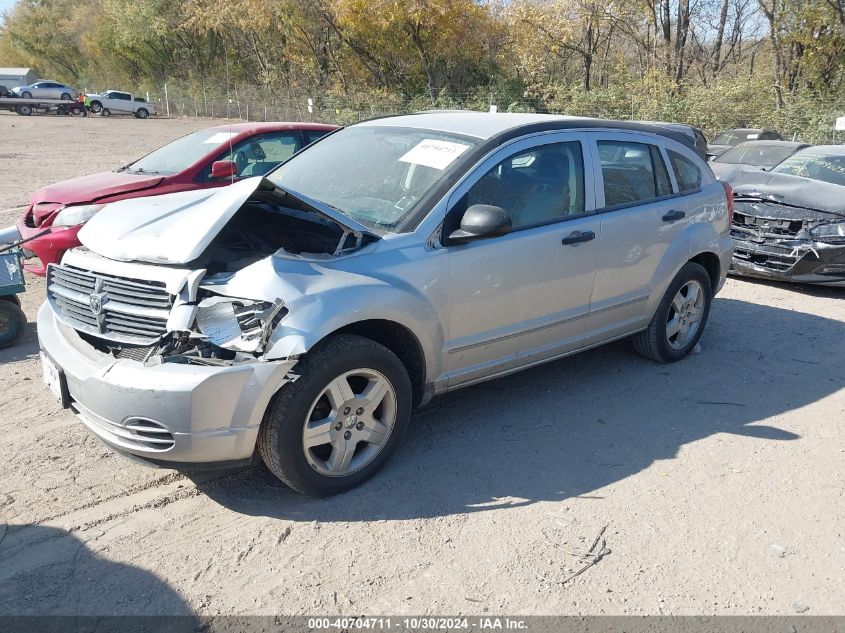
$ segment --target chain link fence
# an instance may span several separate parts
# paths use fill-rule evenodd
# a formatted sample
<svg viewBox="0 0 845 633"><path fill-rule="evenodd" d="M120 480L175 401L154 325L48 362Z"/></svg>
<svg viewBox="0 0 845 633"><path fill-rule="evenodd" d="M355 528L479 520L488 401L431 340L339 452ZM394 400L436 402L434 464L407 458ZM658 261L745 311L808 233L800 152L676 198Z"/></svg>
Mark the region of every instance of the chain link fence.
<svg viewBox="0 0 845 633"><path fill-rule="evenodd" d="M596 91L575 100L566 101L522 95L516 100L513 96L481 91L469 94L453 94L433 101L425 94L408 100L398 95L371 93L349 96L330 94L296 95L253 86L214 87L167 84L150 96L161 116L258 121L309 121L346 125L366 119L431 109L468 109L484 111L493 109L499 112L539 112L614 119L674 121L700 127L710 136L734 127L770 127L780 130L785 138L814 143L845 143L845 133L834 128L837 117L845 116L845 94L829 99L797 100L778 112L763 94L752 102L741 99L730 100L702 97L685 102L630 92L611 94Z"/></svg>

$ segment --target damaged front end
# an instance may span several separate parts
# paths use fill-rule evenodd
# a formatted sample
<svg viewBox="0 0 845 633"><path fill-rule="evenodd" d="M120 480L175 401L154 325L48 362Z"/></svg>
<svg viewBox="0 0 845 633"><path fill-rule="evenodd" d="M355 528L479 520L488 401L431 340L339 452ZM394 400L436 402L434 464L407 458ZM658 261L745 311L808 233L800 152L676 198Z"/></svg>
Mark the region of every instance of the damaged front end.
<svg viewBox="0 0 845 633"><path fill-rule="evenodd" d="M269 338L288 314L284 299L274 295L275 280L250 274L247 268L274 255L319 262L353 252L378 239L376 234L314 201L279 188L268 181L258 178L238 183L214 195L198 192L124 201L110 205L79 234L85 247L69 251L61 264L48 267L48 300L57 317L91 346L118 359L127 358L149 366L168 362L223 366L274 359L267 354ZM247 296L228 296L224 290L235 285Z"/></svg>
<svg viewBox="0 0 845 633"><path fill-rule="evenodd" d="M731 272L736 274L790 282L845 286L845 214L793 205L756 192L735 194L731 231L734 247Z"/></svg>

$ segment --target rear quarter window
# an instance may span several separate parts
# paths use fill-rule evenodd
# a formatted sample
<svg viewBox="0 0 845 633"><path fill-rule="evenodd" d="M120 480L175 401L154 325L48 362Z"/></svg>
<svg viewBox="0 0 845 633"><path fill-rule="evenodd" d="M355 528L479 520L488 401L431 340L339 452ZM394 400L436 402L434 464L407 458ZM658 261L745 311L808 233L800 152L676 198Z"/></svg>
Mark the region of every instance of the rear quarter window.
<svg viewBox="0 0 845 633"><path fill-rule="evenodd" d="M701 171L695 163L687 158L671 150L668 150L669 159L676 177L678 188L680 192L690 192L700 189L701 185Z"/></svg>

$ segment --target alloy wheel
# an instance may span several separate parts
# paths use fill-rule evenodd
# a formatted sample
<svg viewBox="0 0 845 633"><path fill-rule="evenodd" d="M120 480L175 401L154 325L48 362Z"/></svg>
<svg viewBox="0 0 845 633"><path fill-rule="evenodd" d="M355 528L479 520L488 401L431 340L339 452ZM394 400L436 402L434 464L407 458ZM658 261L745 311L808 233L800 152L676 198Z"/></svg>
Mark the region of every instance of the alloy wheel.
<svg viewBox="0 0 845 633"><path fill-rule="evenodd" d="M676 350L683 349L695 336L699 329L705 306L705 291L701 283L696 280L690 280L679 289L672 301L666 323L666 335L670 347Z"/></svg>
<svg viewBox="0 0 845 633"><path fill-rule="evenodd" d="M394 387L382 373L372 369L361 368L346 372L326 385L310 407L303 429L302 438L303 451L310 466L322 475L333 477L348 476L371 463L388 442L397 418L397 397Z"/></svg>

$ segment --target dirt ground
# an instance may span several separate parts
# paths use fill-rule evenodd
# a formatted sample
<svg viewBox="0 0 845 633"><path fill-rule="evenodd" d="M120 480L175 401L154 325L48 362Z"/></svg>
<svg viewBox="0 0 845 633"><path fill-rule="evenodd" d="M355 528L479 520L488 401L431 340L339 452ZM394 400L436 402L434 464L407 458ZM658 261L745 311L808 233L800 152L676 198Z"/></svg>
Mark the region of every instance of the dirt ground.
<svg viewBox="0 0 845 633"><path fill-rule="evenodd" d="M0 521L0 592L0 614L277 614L826 614L845 614L845 372L845 291L792 287L731 279L714 304L700 353L670 367L644 361L623 342L440 398L415 414L403 448L374 480L350 493L320 502L300 497L275 482L263 469L195 475L146 468L115 455L58 405L42 384L34 319L45 292L42 280L30 277L24 305L31 327L23 343L0 353ZM0 115L0 226L11 224L32 190L61 179L119 166L172 138L210 124L195 120L73 119ZM572 581L562 582L582 566L576 555L586 552L603 526L608 555Z"/></svg>

